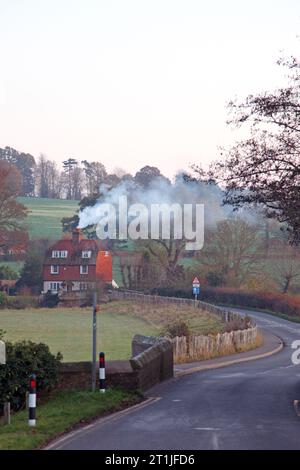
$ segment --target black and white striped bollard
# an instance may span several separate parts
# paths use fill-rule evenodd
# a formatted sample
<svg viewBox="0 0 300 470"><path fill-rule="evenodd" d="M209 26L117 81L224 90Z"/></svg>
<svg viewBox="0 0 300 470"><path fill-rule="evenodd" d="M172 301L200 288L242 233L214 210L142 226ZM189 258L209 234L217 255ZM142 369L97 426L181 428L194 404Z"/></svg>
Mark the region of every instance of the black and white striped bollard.
<svg viewBox="0 0 300 470"><path fill-rule="evenodd" d="M101 393L105 393L105 355L102 351L99 355L99 388Z"/></svg>
<svg viewBox="0 0 300 470"><path fill-rule="evenodd" d="M33 374L30 376L29 387L29 399L28 403L29 409L29 416L28 425L32 427L37 425L36 424L36 376L37 375Z"/></svg>

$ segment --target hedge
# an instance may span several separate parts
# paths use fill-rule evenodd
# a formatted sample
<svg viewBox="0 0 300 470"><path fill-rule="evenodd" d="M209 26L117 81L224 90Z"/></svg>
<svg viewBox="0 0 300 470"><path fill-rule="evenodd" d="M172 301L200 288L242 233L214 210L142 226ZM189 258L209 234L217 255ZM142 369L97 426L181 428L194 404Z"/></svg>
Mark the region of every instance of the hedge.
<svg viewBox="0 0 300 470"><path fill-rule="evenodd" d="M37 344L30 341L21 341L14 343L6 342L6 364L0 367L0 407L5 402L9 401L13 410L18 410L25 406L26 395L30 375L35 373L37 377L37 391L49 391L53 389L57 383L59 371L59 367L63 356L59 352L56 356L51 353L48 346L42 343Z"/></svg>
<svg viewBox="0 0 300 470"><path fill-rule="evenodd" d="M287 315L289 316L300 317L300 296L293 296L285 294L265 292L261 291L247 291L230 288L216 288L204 286L201 289L200 300L217 304L246 307L256 309L254 308L272 311L275 313ZM175 297L193 298L192 291L191 289L158 288L151 291L152 294Z"/></svg>

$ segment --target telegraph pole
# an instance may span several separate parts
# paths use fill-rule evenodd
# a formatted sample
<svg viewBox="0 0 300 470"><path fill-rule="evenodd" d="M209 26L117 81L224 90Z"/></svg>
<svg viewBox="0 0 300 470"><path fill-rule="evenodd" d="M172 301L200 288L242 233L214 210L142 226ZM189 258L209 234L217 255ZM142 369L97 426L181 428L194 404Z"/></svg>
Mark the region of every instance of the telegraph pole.
<svg viewBox="0 0 300 470"><path fill-rule="evenodd" d="M93 307L92 328L92 344L93 342L92 351L92 391L96 391L96 362L97 340L97 295L96 290L93 294Z"/></svg>

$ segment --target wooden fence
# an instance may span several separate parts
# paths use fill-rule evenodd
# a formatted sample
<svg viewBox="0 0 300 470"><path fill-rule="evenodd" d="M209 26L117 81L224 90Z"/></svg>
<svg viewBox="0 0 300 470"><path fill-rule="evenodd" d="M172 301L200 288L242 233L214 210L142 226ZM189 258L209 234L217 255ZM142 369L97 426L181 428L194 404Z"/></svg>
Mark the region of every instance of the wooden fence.
<svg viewBox="0 0 300 470"><path fill-rule="evenodd" d="M261 337L256 326L244 330L240 330L222 333L220 333L215 336L193 335L186 337L185 336L172 338L174 359L174 363L190 362L208 359L253 349L261 344Z"/></svg>

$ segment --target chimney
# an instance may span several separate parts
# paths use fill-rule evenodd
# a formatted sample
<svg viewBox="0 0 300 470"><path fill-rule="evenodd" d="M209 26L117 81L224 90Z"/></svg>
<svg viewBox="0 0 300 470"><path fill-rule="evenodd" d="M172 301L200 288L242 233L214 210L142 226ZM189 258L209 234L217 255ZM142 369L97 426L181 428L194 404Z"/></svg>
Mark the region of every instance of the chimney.
<svg viewBox="0 0 300 470"><path fill-rule="evenodd" d="M77 244L79 243L80 235L80 229L77 228L72 231L72 242L73 244Z"/></svg>

